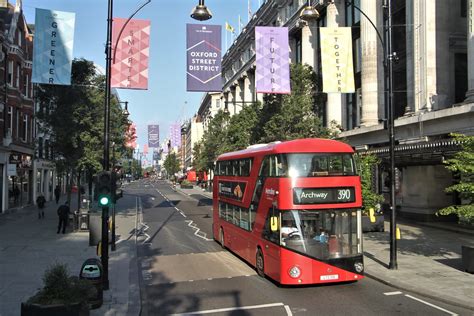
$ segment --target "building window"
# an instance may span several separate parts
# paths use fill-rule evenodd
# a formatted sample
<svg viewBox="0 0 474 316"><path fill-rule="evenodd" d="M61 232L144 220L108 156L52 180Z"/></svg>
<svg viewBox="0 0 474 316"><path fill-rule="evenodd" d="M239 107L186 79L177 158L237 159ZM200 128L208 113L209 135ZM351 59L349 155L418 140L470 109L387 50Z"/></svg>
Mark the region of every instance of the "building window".
<svg viewBox="0 0 474 316"><path fill-rule="evenodd" d="M11 130L12 129L13 121L13 108L12 106L8 106L8 117L7 119L8 123L7 128Z"/></svg>
<svg viewBox="0 0 474 316"><path fill-rule="evenodd" d="M302 36L301 31L298 31L295 35L295 63L300 64L302 63Z"/></svg>
<svg viewBox="0 0 474 316"><path fill-rule="evenodd" d="M464 17L468 17L467 16L468 7L467 0L460 0L460 16L466 18Z"/></svg>
<svg viewBox="0 0 474 316"><path fill-rule="evenodd" d="M43 158L43 139L44 138L40 137L38 139L38 158Z"/></svg>
<svg viewBox="0 0 474 316"><path fill-rule="evenodd" d="M459 103L464 101L468 87L467 64L467 53L454 53L455 61L454 70L455 72L454 81L455 91L455 103Z"/></svg>
<svg viewBox="0 0 474 316"><path fill-rule="evenodd" d="M23 84L23 93L28 99L30 95L29 92L29 82L28 78L29 79L27 74L24 75Z"/></svg>
<svg viewBox="0 0 474 316"><path fill-rule="evenodd" d="M17 63L17 68L15 82L15 87L18 88L20 87L20 78L21 68L21 64L19 63Z"/></svg>
<svg viewBox="0 0 474 316"><path fill-rule="evenodd" d="M13 68L14 64L13 61L9 61L8 66L8 78L7 80L9 85L12 86L13 84Z"/></svg>

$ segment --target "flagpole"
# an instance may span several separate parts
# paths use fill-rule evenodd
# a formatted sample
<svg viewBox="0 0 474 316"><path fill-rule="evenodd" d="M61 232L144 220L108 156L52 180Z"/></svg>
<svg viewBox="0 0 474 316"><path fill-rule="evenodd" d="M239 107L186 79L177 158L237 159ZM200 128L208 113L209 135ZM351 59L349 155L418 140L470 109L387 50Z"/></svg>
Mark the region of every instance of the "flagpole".
<svg viewBox="0 0 474 316"><path fill-rule="evenodd" d="M251 7L250 0L248 0L248 13L247 11L248 15L248 23L250 22L251 12Z"/></svg>
<svg viewBox="0 0 474 316"><path fill-rule="evenodd" d="M239 31L239 35L241 32L241 17L239 13L238 17Z"/></svg>
<svg viewBox="0 0 474 316"><path fill-rule="evenodd" d="M226 28L225 33L225 51L227 51L228 47L228 32Z"/></svg>

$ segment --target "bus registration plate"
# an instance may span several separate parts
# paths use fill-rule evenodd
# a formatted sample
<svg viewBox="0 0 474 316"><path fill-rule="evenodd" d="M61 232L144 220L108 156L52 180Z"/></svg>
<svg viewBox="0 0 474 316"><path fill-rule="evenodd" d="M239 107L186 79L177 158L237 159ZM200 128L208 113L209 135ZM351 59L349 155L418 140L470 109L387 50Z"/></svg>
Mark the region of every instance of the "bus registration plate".
<svg viewBox="0 0 474 316"><path fill-rule="evenodd" d="M320 276L320 280L324 281L327 280L335 280L339 279L339 275L335 274L336 275L322 275Z"/></svg>

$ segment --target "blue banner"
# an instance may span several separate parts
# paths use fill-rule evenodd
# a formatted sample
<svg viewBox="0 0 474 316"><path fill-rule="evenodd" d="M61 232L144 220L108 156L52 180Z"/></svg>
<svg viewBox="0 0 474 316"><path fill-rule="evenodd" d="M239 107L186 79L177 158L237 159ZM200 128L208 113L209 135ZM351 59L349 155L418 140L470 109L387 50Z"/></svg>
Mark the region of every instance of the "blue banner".
<svg viewBox="0 0 474 316"><path fill-rule="evenodd" d="M75 22L75 13L56 11L36 8L33 60L33 66L32 83L70 85L71 83L71 72L73 53L74 30Z"/></svg>
<svg viewBox="0 0 474 316"><path fill-rule="evenodd" d="M187 24L187 91L201 91L206 92L213 91L222 92L221 53L221 25Z"/></svg>

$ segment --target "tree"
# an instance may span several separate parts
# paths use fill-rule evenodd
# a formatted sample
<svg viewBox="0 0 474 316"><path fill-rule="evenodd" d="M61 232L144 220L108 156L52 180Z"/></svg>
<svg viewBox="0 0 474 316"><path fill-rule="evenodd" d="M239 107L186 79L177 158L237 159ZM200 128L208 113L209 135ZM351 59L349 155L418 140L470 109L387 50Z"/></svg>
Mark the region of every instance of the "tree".
<svg viewBox="0 0 474 316"><path fill-rule="evenodd" d="M357 156L359 172L361 178L362 192L362 198L363 204L362 208L364 213L368 213L369 208L377 209L377 204L383 203L384 199L383 195L376 193L373 187L372 174L372 169L381 162L375 155L369 154L367 155L359 155Z"/></svg>
<svg viewBox="0 0 474 316"><path fill-rule="evenodd" d="M260 103L257 102L245 107L237 114L231 117L226 131L227 137L227 142L226 151L234 151L243 149L254 143L256 126L257 126L259 118L261 111L260 107Z"/></svg>
<svg viewBox="0 0 474 316"><path fill-rule="evenodd" d="M316 93L319 89L318 78L309 65L291 64L291 95L278 96L268 99L262 110L263 113L269 112L273 112L270 118L262 117L267 122L259 122L263 127L261 141L268 142L279 140L283 141L301 138L316 137L328 137L329 131L322 126L322 122L315 111L318 111L319 107L318 102L322 101L321 97L315 98ZM267 111L270 107L275 107L271 111Z"/></svg>
<svg viewBox="0 0 474 316"><path fill-rule="evenodd" d="M460 145L462 149L454 155L454 157L445 161L446 168L454 173L459 179L458 183L452 185L446 188L444 191L452 193L454 192L458 194L461 201L460 205L452 205L442 209L437 212L438 215L445 215L456 214L463 220L469 223L474 223L474 136L468 136L460 134L451 134Z"/></svg>
<svg viewBox="0 0 474 316"><path fill-rule="evenodd" d="M104 102L105 98L104 90L100 88L105 86L105 77L97 74L96 68L93 62L82 59L74 59L72 66L71 86L51 85L40 85L37 96L40 103L40 109L37 114L37 118L40 123L40 131L50 136L50 144L55 154L54 159L58 170L64 170L67 175L80 175L82 171L86 171L91 184L93 174L101 168L103 157ZM117 144L117 148L123 149L124 124L125 120L121 112L119 105L114 99L111 103L111 134L111 138ZM72 184L72 178L70 178L69 189Z"/></svg>
<svg viewBox="0 0 474 316"><path fill-rule="evenodd" d="M168 154L163 164L164 167L168 174L168 175L173 176L178 172L180 168L180 164L177 155L173 152Z"/></svg>
<svg viewBox="0 0 474 316"><path fill-rule="evenodd" d="M221 110L220 110L213 119L212 119L208 128L203 135L202 141L195 145L193 149L194 153L195 166L198 171L214 170L214 162L220 154L227 152L229 148L227 135L228 135L229 114Z"/></svg>

